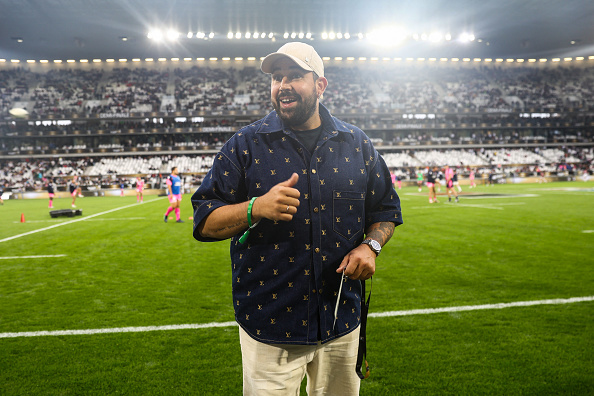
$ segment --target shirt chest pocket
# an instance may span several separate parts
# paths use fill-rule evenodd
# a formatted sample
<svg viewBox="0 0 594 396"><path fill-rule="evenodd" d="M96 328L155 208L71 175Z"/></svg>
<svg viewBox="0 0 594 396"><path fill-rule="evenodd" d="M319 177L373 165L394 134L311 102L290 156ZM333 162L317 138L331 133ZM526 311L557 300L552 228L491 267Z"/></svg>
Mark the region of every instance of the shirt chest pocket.
<svg viewBox="0 0 594 396"><path fill-rule="evenodd" d="M333 228L334 232L349 240L356 238L363 232L364 225L365 193L361 192L345 191L335 191L333 193Z"/></svg>

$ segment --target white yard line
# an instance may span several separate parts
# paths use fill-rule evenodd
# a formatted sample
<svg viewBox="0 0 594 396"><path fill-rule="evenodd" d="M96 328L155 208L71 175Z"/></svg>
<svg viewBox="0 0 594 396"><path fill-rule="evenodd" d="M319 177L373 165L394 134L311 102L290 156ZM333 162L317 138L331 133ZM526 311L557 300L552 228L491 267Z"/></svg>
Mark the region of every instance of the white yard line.
<svg viewBox="0 0 594 396"><path fill-rule="evenodd" d="M118 221L139 220L143 220L147 218L145 217L131 217L127 218L115 218L93 219L89 219L89 221ZM25 221L28 223L38 223L63 222L64 220L57 219L54 219L50 220L41 220ZM20 221L13 221L13 223L20 223Z"/></svg>
<svg viewBox="0 0 594 396"><path fill-rule="evenodd" d="M488 195L488 193L487 192L484 196L482 195L460 195L461 199L505 199L522 198L526 198L539 197L539 195L537 194L513 194L505 195L507 194L497 195Z"/></svg>
<svg viewBox="0 0 594 396"><path fill-rule="evenodd" d="M499 210L503 210L505 209L498 206L494 206L497 204L489 205L482 205L462 204L460 203L443 205L440 203L436 203L438 204L428 204L428 206L421 206L411 207L410 209L418 210L419 209L433 209L445 207L451 208L458 207L472 207L486 209Z"/></svg>
<svg viewBox="0 0 594 396"><path fill-rule="evenodd" d="M472 204L458 203L446 201L447 202L442 202L444 207L454 208L457 207L473 207L486 209L501 210L505 210L500 206L512 206L525 205L525 202L515 202L501 203L485 204L481 205L477 204ZM419 209L436 208L441 207L441 203L436 204L431 204L428 206L421 206L411 207L411 209Z"/></svg>
<svg viewBox="0 0 594 396"><path fill-rule="evenodd" d="M566 299L554 299L505 303L479 305L469 306L447 307L442 308L422 309L403 311L392 311L380 313L373 313L369 314L369 317L385 317L404 316L424 314L445 313L481 310L502 309L516 307L524 307L542 305L555 305L594 301L594 296L589 296L585 297L577 297Z"/></svg>
<svg viewBox="0 0 594 396"><path fill-rule="evenodd" d="M66 255L64 254L59 254L57 255L45 255L25 256L14 256L4 257L0 257L0 260L5 259L26 259L45 258L51 258L62 257L66 257Z"/></svg>
<svg viewBox="0 0 594 396"><path fill-rule="evenodd" d="M109 210L104 212L98 213L84 217L58 224L35 230L2 239L0 239L0 243L8 241L33 234L40 232L46 231L54 228L86 220L99 216L139 205L138 202L134 204L128 205L121 207ZM160 200L164 198L159 198L148 201L145 201L145 203L154 202Z"/></svg>
<svg viewBox="0 0 594 396"><path fill-rule="evenodd" d="M232 321L230 322L216 322L201 324L189 324L156 326L130 327L77 330L44 331L24 332L0 333L0 338L13 338L28 337L51 336L86 335L117 333L129 333L159 331L163 331L228 327L238 326L236 322ZM516 307L524 307L542 305L555 305L594 301L594 296L588 296L586 297L577 297L565 299L554 299L481 305L451 307L428 309L422 309L403 311L393 311L378 313L370 313L369 317L376 318L430 314L496 309L502 309Z"/></svg>

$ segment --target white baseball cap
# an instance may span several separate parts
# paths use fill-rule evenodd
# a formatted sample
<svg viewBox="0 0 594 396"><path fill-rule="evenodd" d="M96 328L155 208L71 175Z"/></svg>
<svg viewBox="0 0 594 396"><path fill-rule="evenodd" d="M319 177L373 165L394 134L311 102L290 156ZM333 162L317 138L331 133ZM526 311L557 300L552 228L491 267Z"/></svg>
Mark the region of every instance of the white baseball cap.
<svg viewBox="0 0 594 396"><path fill-rule="evenodd" d="M273 64L279 59L285 57L290 59L296 63L297 65L305 70L315 72L320 77L324 77L324 66L321 58L312 46L299 42L291 42L282 46L277 52L267 55L263 60L261 64L261 69L264 73L271 74L273 71Z"/></svg>

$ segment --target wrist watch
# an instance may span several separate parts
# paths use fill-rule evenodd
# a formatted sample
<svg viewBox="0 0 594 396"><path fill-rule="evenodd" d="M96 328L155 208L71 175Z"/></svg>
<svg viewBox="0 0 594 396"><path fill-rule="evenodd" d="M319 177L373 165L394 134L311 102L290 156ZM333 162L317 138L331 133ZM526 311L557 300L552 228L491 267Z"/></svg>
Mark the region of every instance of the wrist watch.
<svg viewBox="0 0 594 396"><path fill-rule="evenodd" d="M368 245L371 249L376 255L377 256L379 256L380 253L382 248L379 242L373 239L366 239L361 243Z"/></svg>

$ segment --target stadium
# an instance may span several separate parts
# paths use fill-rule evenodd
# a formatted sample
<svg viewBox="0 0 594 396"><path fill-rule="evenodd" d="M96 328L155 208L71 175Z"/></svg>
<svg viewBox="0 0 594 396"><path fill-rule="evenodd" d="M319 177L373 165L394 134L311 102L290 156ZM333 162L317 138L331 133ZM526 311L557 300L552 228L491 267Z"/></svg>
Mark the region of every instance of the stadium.
<svg viewBox="0 0 594 396"><path fill-rule="evenodd" d="M320 102L336 117L363 129L393 175L404 221L377 258L367 330L367 357L372 375L362 381L360 395L594 394L594 240L594 27L594 3L583 0L500 1L477 4L471 0L437 1L184 0L29 1L0 0L0 309L0 395L156 394L236 395L242 392L241 353L232 300L229 242L199 243L193 237L191 195L203 182L224 144L240 130L272 112L269 77L260 70L261 59L290 41L312 44L323 58L328 85ZM174 166L180 171L182 193L180 224L162 221L168 205L166 180ZM435 167L442 177L446 167L456 170L456 200L449 199L444 179L436 184L438 203L428 199L427 171ZM144 181L143 201L138 195L138 180Z"/></svg>

